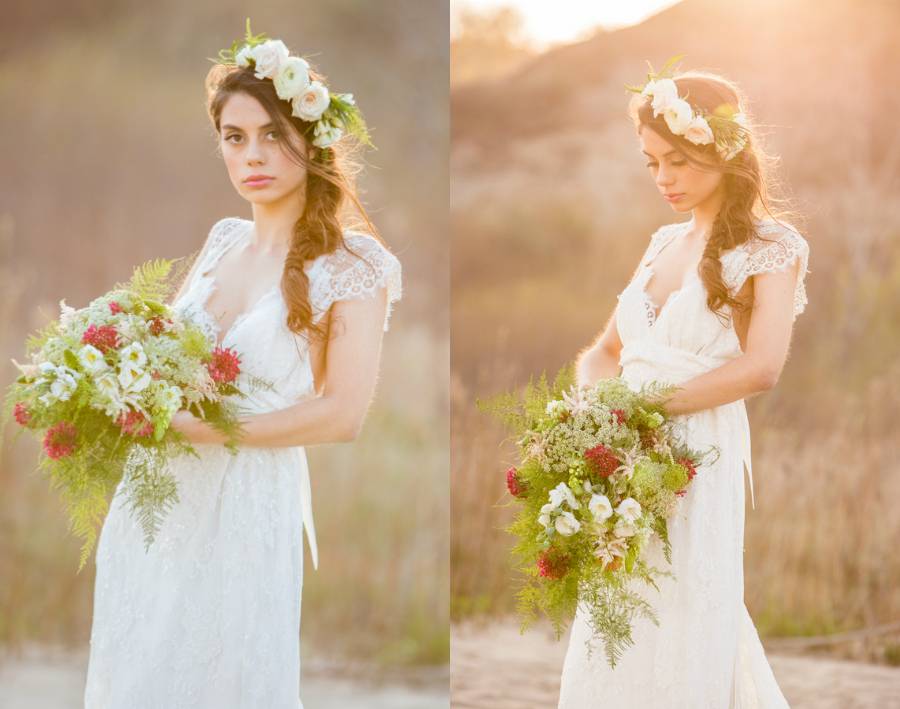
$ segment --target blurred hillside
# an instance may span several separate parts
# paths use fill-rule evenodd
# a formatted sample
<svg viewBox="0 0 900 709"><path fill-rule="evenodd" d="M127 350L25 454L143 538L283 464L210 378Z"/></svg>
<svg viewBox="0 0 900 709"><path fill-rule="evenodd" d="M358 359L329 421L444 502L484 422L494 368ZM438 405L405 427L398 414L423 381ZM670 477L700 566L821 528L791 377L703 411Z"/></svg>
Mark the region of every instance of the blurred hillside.
<svg viewBox="0 0 900 709"><path fill-rule="evenodd" d="M399 0L386 5L350 0L303 6L279 0L252 7L232 0L201 3L115 1L55 3L42 0L3 7L8 37L0 51L0 85L5 166L0 185L0 382L12 380L11 356L21 360L24 335L57 314L60 298L77 307L129 276L133 266L149 258L186 256L201 247L211 225L224 215L251 217L250 206L232 189L205 112L204 78L217 51L243 35L245 14L250 13L254 31L278 38L322 68L335 90L354 92L379 150L366 152L367 168L360 180L361 195L382 235L404 264L404 295L386 338L378 395L360 440L353 445L314 447L310 454L321 563L318 573L308 564L304 583L303 638L312 653L352 654L387 665L446 662L448 651L449 514L446 503L447 478L448 244L447 234L448 66L446 5ZM57 641L82 646L90 629L93 567L76 577L77 545L66 533L64 514L45 482L30 472L38 449L24 439L3 455L0 482L0 644Z"/></svg>
<svg viewBox="0 0 900 709"><path fill-rule="evenodd" d="M625 85L643 81L648 59L658 68L671 56L684 53L683 68L718 70L741 85L750 99L750 111L764 127L766 148L782 157L780 173L810 244L809 306L795 327L792 354L776 390L748 401L753 431L757 509L747 513L747 602L765 633L821 632L900 618L900 603L887 579L900 577L900 567L888 544L900 531L900 521L884 496L900 491L895 422L900 411L900 212L900 138L894 128L900 109L900 87L892 76L900 54L900 4L878 0L855 2L685 0L640 24L546 52L501 79L458 85L451 91L452 365L452 590L457 616L482 610L508 611L514 579L505 559L510 540L500 529L511 519L505 504L502 470L513 458L498 429L474 410L474 400L523 383L543 370L554 372L590 342L607 321L653 230L681 218L664 205L646 171L627 112Z"/></svg>

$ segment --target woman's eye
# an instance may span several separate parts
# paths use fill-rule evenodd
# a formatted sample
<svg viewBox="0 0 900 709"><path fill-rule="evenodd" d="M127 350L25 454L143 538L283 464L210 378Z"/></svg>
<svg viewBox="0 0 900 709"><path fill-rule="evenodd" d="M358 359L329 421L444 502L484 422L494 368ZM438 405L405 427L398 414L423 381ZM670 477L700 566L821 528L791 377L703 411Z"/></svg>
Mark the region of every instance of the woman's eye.
<svg viewBox="0 0 900 709"><path fill-rule="evenodd" d="M232 138L239 138L241 137L237 134L230 134L232 135L226 136L225 140L227 141L231 141Z"/></svg>
<svg viewBox="0 0 900 709"><path fill-rule="evenodd" d="M683 161L672 161L671 165L678 167L683 166L687 164L687 162L682 160Z"/></svg>
<svg viewBox="0 0 900 709"><path fill-rule="evenodd" d="M276 131L268 131L270 132L266 135L275 135L275 139L277 139L278 135L278 132Z"/></svg>
<svg viewBox="0 0 900 709"><path fill-rule="evenodd" d="M648 162L647 161L646 166L650 168L654 168L658 167L658 164L654 162Z"/></svg>

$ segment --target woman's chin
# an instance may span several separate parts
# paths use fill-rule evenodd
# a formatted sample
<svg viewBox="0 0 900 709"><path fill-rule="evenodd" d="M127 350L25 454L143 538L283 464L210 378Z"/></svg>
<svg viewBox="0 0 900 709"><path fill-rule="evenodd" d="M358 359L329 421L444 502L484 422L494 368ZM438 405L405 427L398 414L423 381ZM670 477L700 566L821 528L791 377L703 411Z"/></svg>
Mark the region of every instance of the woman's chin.
<svg viewBox="0 0 900 709"><path fill-rule="evenodd" d="M677 213L686 213L692 211L692 205L687 202L687 201L683 199L676 202L670 202L669 204L672 210Z"/></svg>

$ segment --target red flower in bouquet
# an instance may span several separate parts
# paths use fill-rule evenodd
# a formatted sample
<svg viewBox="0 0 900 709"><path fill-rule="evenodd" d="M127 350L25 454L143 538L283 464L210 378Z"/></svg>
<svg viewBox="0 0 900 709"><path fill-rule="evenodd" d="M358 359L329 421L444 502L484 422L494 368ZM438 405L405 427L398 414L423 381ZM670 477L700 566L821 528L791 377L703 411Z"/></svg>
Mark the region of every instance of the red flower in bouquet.
<svg viewBox="0 0 900 709"><path fill-rule="evenodd" d="M537 564L540 576L549 579L558 579L565 575L568 569L568 556L549 550L542 553L538 559Z"/></svg>
<svg viewBox="0 0 900 709"><path fill-rule="evenodd" d="M523 497L527 491L527 483L519 479L517 469L514 467L510 467L506 473L506 480L508 491L515 497Z"/></svg>
<svg viewBox="0 0 900 709"><path fill-rule="evenodd" d="M75 451L77 430L75 426L69 422L63 421L49 428L46 433L43 442L43 446L46 453L49 457L55 460L71 455Z"/></svg>
<svg viewBox="0 0 900 709"><path fill-rule="evenodd" d="M125 311L124 310L117 301L113 301L109 303L109 308L112 314L117 314Z"/></svg>
<svg viewBox="0 0 900 709"><path fill-rule="evenodd" d="M149 323L149 331L154 336L158 336L164 332L166 327L166 323L171 324L172 321L167 319L165 320L159 316L154 316Z"/></svg>
<svg viewBox="0 0 900 709"><path fill-rule="evenodd" d="M82 338L82 343L94 346L104 354L110 350L118 347L118 334L115 327L110 325L98 326L91 324L85 332Z"/></svg>
<svg viewBox="0 0 900 709"><path fill-rule="evenodd" d="M14 409L14 419L22 426L26 426L31 422L32 416L23 402L16 402Z"/></svg>
<svg viewBox="0 0 900 709"><path fill-rule="evenodd" d="M623 409L613 409L611 413L613 414L619 424L625 424L627 420L627 417Z"/></svg>
<svg viewBox="0 0 900 709"><path fill-rule="evenodd" d="M211 360L207 365L211 378L217 383L230 383L234 381L240 373L240 358L236 351L229 348L218 347L213 350Z"/></svg>
<svg viewBox="0 0 900 709"><path fill-rule="evenodd" d="M696 469L691 460L687 458L683 458L676 461L677 463L681 465L687 470L688 476L688 483L694 478L697 473ZM676 491L676 496L681 497L685 495L687 491L686 488Z"/></svg>
<svg viewBox="0 0 900 709"><path fill-rule="evenodd" d="M590 471L604 478L608 478L620 466L620 462L612 450L603 444L599 444L593 448L587 450L584 454L585 460L587 461Z"/></svg>
<svg viewBox="0 0 900 709"><path fill-rule="evenodd" d="M128 435L146 437L153 433L153 425L140 411L130 410L126 413L121 414L116 422L121 427L122 431Z"/></svg>

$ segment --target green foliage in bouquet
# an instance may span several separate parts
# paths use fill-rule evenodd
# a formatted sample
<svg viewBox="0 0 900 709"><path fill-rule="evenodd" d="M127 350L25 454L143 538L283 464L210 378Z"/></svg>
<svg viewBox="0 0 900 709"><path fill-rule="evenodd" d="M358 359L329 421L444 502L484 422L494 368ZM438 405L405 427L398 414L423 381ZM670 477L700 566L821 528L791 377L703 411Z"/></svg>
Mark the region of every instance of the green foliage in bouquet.
<svg viewBox="0 0 900 709"><path fill-rule="evenodd" d="M522 389L477 402L480 409L500 419L512 432L520 453L520 464L507 470L507 486L519 509L508 530L517 539L512 551L515 566L525 577L517 596L523 631L541 614L549 618L559 637L580 606L587 617L594 637L602 641L608 663L614 667L632 641L631 628L636 617L658 620L641 587L658 589L657 580L672 573L653 564L647 548L658 543L667 562L671 560L667 523L704 457L682 444L663 403L677 387L652 382L636 393L620 378L603 379L591 387L576 387L573 364L566 366L550 382L545 374Z"/></svg>
<svg viewBox="0 0 900 709"><path fill-rule="evenodd" d="M68 512L70 530L82 543L78 572L83 568L93 550L111 498L119 484L143 532L146 548L151 545L167 512L178 502L177 483L167 468L167 461L178 455L200 456L184 435L169 426L178 410L188 410L227 436L226 449L236 454L241 433L240 416L243 411L236 400L247 396L234 382L240 370L238 354L213 345L195 324L178 316L165 302L185 267L174 268L180 260L160 260L147 262L135 269L131 279L78 311L61 303L61 316L26 339L26 351L33 362L24 366L14 362L22 373L6 391L0 433L12 417L21 427L43 437L43 452L37 466L60 495ZM244 373L250 389L273 387L268 382Z"/></svg>

